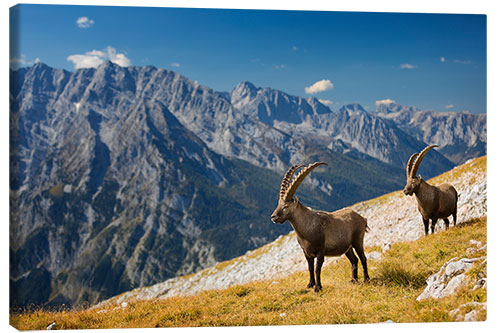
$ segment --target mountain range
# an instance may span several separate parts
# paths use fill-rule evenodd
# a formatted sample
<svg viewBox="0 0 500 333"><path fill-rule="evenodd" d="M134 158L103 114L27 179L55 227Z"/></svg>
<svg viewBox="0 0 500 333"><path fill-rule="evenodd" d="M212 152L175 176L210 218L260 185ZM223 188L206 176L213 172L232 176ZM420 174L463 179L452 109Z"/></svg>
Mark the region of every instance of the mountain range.
<svg viewBox="0 0 500 333"><path fill-rule="evenodd" d="M242 82L230 92L216 92L174 72L153 67L123 67L107 62L98 67L71 72L41 64L10 71L10 300L12 307L90 304L137 287L151 285L175 276L189 274L263 245L290 231L290 226L274 226L268 218L276 202L283 172L292 164L322 160L330 165L314 172L297 192L303 202L318 209L333 210L403 187L407 157L431 143L438 143L440 148L429 153L419 171L427 178L451 169L457 162L486 153L486 114L442 113L392 105L369 112L356 103L333 111L315 98L302 98L269 88L258 88L249 82Z"/></svg>

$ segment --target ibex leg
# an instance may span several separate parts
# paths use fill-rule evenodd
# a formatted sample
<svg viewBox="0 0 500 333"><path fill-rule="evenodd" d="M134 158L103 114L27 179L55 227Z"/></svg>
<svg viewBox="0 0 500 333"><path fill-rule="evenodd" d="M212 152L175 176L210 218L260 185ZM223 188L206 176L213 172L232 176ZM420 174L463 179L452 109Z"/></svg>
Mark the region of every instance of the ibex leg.
<svg viewBox="0 0 500 333"><path fill-rule="evenodd" d="M437 222L438 219L436 218L437 219L432 219L431 232L433 234L435 230L435 226Z"/></svg>
<svg viewBox="0 0 500 333"><path fill-rule="evenodd" d="M428 235L429 227L429 219L422 218L423 220L424 225L425 235Z"/></svg>
<svg viewBox="0 0 500 333"><path fill-rule="evenodd" d="M310 257L306 254L304 252L307 261L309 270L310 278L309 285L308 283L307 288L312 288L315 286L314 267L314 257Z"/></svg>
<svg viewBox="0 0 500 333"><path fill-rule="evenodd" d="M320 292L318 291L322 290L321 277L321 271L324 260L324 256L323 253L319 253L316 260L316 279L315 292Z"/></svg>
<svg viewBox="0 0 500 333"><path fill-rule="evenodd" d="M362 243L360 244L354 244L354 249L356 250L356 254L357 254L361 262L363 269L364 277L364 281L369 281L370 279L368 273L367 262L366 257L364 253L363 245Z"/></svg>
<svg viewBox="0 0 500 333"><path fill-rule="evenodd" d="M352 269L352 277L351 281L353 282L357 282L358 280L358 259L355 255L353 251L352 246L345 254L351 263Z"/></svg>
<svg viewBox="0 0 500 333"><path fill-rule="evenodd" d="M449 227L449 223L450 223L448 219L449 218L443 218L443 220L445 224L445 229L448 229Z"/></svg>

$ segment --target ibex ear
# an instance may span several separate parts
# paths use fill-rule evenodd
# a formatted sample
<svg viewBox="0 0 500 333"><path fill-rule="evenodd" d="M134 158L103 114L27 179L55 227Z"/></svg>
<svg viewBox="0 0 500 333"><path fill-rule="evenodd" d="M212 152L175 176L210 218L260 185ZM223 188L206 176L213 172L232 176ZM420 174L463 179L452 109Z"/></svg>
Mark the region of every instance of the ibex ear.
<svg viewBox="0 0 500 333"><path fill-rule="evenodd" d="M419 182L419 184L422 180L422 179L421 175L417 175L419 176L417 177Z"/></svg>
<svg viewBox="0 0 500 333"><path fill-rule="evenodd" d="M298 197L294 196L296 197L292 197L294 198L292 199L294 203L297 203L299 201Z"/></svg>

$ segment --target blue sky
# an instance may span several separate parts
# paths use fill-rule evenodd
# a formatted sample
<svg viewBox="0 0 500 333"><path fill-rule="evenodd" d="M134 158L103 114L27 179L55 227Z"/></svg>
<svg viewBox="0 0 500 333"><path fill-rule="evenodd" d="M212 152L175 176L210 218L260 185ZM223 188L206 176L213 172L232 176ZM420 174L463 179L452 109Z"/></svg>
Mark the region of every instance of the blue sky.
<svg viewBox="0 0 500 333"><path fill-rule="evenodd" d="M356 101L369 110L374 110L376 102L392 100L400 104L441 111L469 111L475 113L486 113L486 15L337 12L155 8L40 5L22 5L11 9L11 33L18 32L11 37L11 66L29 66L38 61L53 67L70 70L97 65L104 60L110 60L124 66L140 66L151 65L176 71L189 78L219 91L229 91L241 81L249 81L260 87L270 87L303 97L313 96L321 99L333 109Z"/></svg>

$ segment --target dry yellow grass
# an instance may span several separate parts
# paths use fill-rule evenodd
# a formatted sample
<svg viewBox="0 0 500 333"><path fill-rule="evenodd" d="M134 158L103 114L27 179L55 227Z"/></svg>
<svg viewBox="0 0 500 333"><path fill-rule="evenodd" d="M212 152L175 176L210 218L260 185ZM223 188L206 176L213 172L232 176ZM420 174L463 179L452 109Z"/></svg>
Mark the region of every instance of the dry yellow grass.
<svg viewBox="0 0 500 333"><path fill-rule="evenodd" d="M470 184L475 183L477 175L482 173L486 171L487 165L487 156L483 156L478 158L474 159L469 163L461 165L453 169L448 172L444 173L429 180L430 184L437 184L445 182L452 182L456 179L463 174L469 175L468 182Z"/></svg>
<svg viewBox="0 0 500 333"><path fill-rule="evenodd" d="M486 243L486 217L420 239L414 242L395 244L379 261L369 260L369 268L372 279L369 283L350 283L350 265L345 257L336 264L326 266L322 271L323 291L318 294L306 288L308 277L305 263L303 271L278 280L249 283L224 290L207 291L195 296L183 297L174 297L164 300L131 302L124 307L109 306L98 309L77 309L69 311L46 311L40 310L10 314L10 324L21 330L45 330L47 326L55 321L57 329L130 328L196 326L248 326L271 325L373 323L391 320L395 322L407 322L452 321L449 311L457 308L462 304L473 301L486 302L486 292L483 288L471 291L476 275L483 271L480 266L470 271L470 286L455 295L442 299L417 302L416 297L425 289L425 279L431 274L438 271L442 264L454 257L461 257L470 246L470 238ZM486 311L481 311L479 320L486 320Z"/></svg>

